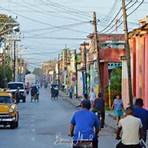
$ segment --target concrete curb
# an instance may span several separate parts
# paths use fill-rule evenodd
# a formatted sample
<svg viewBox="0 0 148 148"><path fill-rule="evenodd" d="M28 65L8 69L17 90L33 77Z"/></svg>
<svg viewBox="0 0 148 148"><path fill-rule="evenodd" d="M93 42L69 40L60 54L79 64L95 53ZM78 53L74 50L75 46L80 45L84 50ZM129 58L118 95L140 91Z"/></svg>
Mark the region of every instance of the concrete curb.
<svg viewBox="0 0 148 148"><path fill-rule="evenodd" d="M69 98L70 97L63 92L60 92L60 96L64 99L70 103L74 106L76 107L81 104L80 103L81 100L77 98L71 98L73 99Z"/></svg>

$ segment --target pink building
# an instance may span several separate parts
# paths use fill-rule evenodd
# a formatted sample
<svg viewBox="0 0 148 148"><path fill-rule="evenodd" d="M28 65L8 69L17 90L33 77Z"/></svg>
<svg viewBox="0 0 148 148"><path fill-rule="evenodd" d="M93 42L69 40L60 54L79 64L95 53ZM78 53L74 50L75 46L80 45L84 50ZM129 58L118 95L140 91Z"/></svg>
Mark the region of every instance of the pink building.
<svg viewBox="0 0 148 148"><path fill-rule="evenodd" d="M148 108L148 23L146 19L148 18L146 17L147 18L140 21L140 22L142 26L139 28L135 29L131 32L129 34L129 39L131 51L131 60L132 76L133 92L133 96L137 97L135 98L141 97L139 98L143 98L144 102L146 108Z"/></svg>

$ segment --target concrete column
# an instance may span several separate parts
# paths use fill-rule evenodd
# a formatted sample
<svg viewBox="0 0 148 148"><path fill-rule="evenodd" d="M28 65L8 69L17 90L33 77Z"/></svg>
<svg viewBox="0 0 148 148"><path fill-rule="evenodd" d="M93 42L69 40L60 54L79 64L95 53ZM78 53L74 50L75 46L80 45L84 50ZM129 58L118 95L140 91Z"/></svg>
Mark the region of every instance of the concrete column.
<svg viewBox="0 0 148 148"><path fill-rule="evenodd" d="M125 109L128 105L129 107L129 93L128 80L128 76L127 65L127 61L125 57L122 57L122 98L124 106Z"/></svg>
<svg viewBox="0 0 148 148"><path fill-rule="evenodd" d="M144 97L144 104L147 109L148 109L148 34L146 35L145 36L145 84Z"/></svg>

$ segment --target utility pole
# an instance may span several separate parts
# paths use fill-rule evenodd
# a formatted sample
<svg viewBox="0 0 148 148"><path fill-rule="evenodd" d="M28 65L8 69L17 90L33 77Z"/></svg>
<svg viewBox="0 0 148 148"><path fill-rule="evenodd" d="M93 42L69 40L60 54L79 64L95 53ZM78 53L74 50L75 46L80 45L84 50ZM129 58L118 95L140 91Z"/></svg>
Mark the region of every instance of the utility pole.
<svg viewBox="0 0 148 148"><path fill-rule="evenodd" d="M127 14L126 9L125 0L122 0L122 5L123 19L123 24L125 35L125 50L127 51L126 54L127 63L128 75L128 85L129 89L128 87L129 91L129 102L131 106L133 106L133 102L132 89L131 74L131 67L130 60L131 62L130 58L131 60L130 55L130 49L128 37L128 31L127 18Z"/></svg>
<svg viewBox="0 0 148 148"><path fill-rule="evenodd" d="M78 81L77 68L77 55L76 50L74 50L75 60L75 75L76 89L76 98L78 98Z"/></svg>
<svg viewBox="0 0 148 148"><path fill-rule="evenodd" d="M58 54L58 87L60 84L60 54Z"/></svg>
<svg viewBox="0 0 148 148"><path fill-rule="evenodd" d="M5 70L6 66L6 47L5 45L3 52L3 85L5 89L6 87L6 78L7 80L6 75L6 68Z"/></svg>
<svg viewBox="0 0 148 148"><path fill-rule="evenodd" d="M14 61L13 66L13 81L17 80L16 79L16 40L14 40L14 57L13 57L14 59L13 63Z"/></svg>
<svg viewBox="0 0 148 148"><path fill-rule="evenodd" d="M84 66L85 74L84 72L85 78L85 92L87 95L87 54L86 43L85 42L83 43L84 49Z"/></svg>
<svg viewBox="0 0 148 148"><path fill-rule="evenodd" d="M95 42L95 46L97 57L97 64L98 78L99 85L98 90L99 88L98 92L102 92L103 90L101 82L101 75L100 60L100 50L98 37L97 24L96 16L96 12L93 12L93 22L94 30L94 34L95 40L94 38Z"/></svg>

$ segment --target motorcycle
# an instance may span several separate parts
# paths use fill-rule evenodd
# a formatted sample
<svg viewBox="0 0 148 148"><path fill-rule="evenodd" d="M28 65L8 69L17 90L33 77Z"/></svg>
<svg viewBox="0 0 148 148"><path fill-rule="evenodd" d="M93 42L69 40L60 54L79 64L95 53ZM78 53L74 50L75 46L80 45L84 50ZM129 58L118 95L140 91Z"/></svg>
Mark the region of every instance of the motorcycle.
<svg viewBox="0 0 148 148"><path fill-rule="evenodd" d="M39 91L36 86L33 86L31 90L31 102L33 102L33 100L37 102L39 102Z"/></svg>

